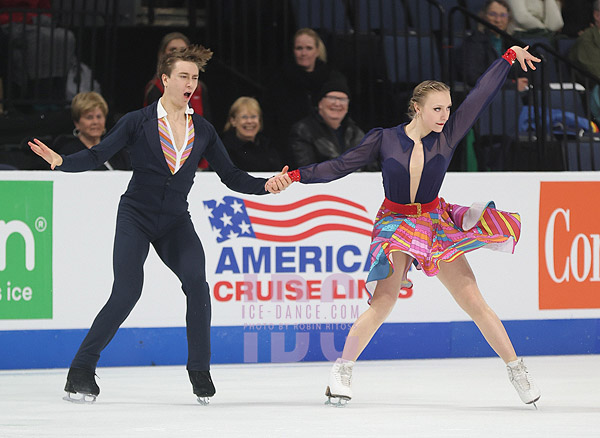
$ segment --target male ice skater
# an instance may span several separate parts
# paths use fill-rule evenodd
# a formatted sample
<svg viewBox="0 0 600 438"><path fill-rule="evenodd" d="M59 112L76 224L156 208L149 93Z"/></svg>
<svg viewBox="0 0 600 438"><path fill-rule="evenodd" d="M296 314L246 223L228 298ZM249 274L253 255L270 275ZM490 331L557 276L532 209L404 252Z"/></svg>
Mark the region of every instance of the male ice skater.
<svg viewBox="0 0 600 438"><path fill-rule="evenodd" d="M186 322L188 346L187 369L194 393L203 405L216 393L210 374L210 331L211 305L208 285L206 281L204 251L190 219L187 198L200 160L205 157L227 187L240 193L255 194L277 193L286 187L287 183L252 177L234 166L212 125L189 109L188 103L198 83L199 72L212 56L212 52L201 46L191 46L163 57L158 63L158 74L164 85L164 94L156 103L137 111L126 114L97 146L68 156L60 156L37 139L29 143L32 150L47 161L52 168L68 172L80 172L96 168L126 146L130 154L133 174L126 192L122 195L118 211L113 257L114 282L110 298L98 314L70 366L65 387L67 401L94 402L100 392L95 380L95 370L102 351L108 344L140 298L143 284L143 267L151 243L161 259L178 277L187 300Z"/></svg>

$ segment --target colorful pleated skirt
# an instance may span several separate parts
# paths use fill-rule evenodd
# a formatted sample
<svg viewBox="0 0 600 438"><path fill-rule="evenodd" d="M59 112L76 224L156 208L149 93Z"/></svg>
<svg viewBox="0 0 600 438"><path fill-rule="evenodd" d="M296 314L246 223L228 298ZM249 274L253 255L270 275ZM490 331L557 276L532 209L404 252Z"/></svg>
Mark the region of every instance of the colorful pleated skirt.
<svg viewBox="0 0 600 438"><path fill-rule="evenodd" d="M447 203L440 197L437 207L432 210L414 217L397 213L382 205L375 220L370 249L371 264L366 286L370 296L374 292L377 281L389 277L394 269L391 254L395 251L401 251L413 257L415 266L429 276L435 276L439 271L440 262L451 262L460 256L475 249L484 248L512 253L520 236L521 223L519 214L497 210L493 201L486 204L474 204L470 207ZM402 287L412 287L409 281L405 278Z"/></svg>

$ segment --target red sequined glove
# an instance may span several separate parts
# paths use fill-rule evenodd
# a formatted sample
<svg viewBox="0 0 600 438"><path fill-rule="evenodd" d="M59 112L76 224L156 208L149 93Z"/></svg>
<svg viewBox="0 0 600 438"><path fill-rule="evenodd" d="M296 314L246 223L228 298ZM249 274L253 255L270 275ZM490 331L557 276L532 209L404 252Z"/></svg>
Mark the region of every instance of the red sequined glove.
<svg viewBox="0 0 600 438"><path fill-rule="evenodd" d="M503 58L512 65L516 59L517 57L516 52L512 49L508 49L502 57Z"/></svg>
<svg viewBox="0 0 600 438"><path fill-rule="evenodd" d="M299 170L292 170L294 171L289 171L287 174L293 182L300 182L301 177L300 174Z"/></svg>

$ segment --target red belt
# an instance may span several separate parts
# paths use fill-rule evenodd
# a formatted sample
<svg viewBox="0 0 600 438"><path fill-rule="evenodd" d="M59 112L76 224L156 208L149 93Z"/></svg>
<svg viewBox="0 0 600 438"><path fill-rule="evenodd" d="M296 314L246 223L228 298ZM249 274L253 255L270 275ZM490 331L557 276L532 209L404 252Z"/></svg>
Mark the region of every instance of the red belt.
<svg viewBox="0 0 600 438"><path fill-rule="evenodd" d="M434 210L438 207L439 203L439 197L436 197L434 200L428 203L424 204L419 203L401 204L393 202L386 198L383 203L386 208L396 213L409 217L418 217L425 213L430 212Z"/></svg>

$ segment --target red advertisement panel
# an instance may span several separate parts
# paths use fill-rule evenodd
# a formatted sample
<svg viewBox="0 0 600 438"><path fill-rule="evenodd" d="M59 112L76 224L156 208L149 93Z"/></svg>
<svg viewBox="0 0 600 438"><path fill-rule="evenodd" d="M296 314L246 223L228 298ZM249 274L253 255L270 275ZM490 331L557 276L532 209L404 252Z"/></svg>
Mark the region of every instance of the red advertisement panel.
<svg viewBox="0 0 600 438"><path fill-rule="evenodd" d="M600 182L541 182L540 192L539 239L539 309L548 309L600 308L600 205L597 201L600 190Z"/></svg>

